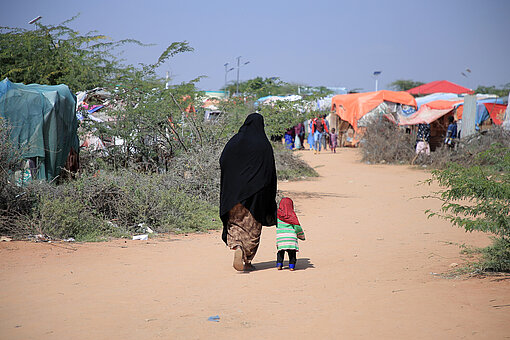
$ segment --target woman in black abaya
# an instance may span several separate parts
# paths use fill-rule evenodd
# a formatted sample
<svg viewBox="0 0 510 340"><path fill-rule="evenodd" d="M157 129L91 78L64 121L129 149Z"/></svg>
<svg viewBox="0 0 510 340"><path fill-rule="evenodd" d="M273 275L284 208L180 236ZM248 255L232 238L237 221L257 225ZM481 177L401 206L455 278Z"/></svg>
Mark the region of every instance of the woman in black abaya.
<svg viewBox="0 0 510 340"><path fill-rule="evenodd" d="M272 147L265 134L263 117L256 112L248 116L237 134L233 136L225 146L220 158L221 175L220 214L223 224L222 240L231 248L235 250L233 267L238 271L254 269L251 262L256 253L259 245L262 226L271 226L276 224L276 187L277 183L275 163Z"/></svg>

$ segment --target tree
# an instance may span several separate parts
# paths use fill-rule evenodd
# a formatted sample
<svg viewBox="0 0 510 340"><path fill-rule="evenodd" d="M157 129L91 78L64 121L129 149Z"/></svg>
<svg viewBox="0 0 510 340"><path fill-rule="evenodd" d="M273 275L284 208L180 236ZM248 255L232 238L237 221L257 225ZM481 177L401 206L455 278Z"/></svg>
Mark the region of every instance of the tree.
<svg viewBox="0 0 510 340"><path fill-rule="evenodd" d="M203 127L200 123L203 119L199 118L195 108L200 106L200 92L194 87L200 78L165 89L163 79L156 77L156 69L167 60L177 54L193 51L187 42L174 42L163 52L156 63L144 66L140 69L131 69L121 78L117 79L114 85L107 87L115 96L116 105L107 112L114 119L109 122L98 124L89 121L92 125L89 129L98 129L101 135L123 140L122 144L109 151L109 155L115 157L114 162L115 166L129 167L140 163L145 171L155 171L166 168L169 160L181 151L190 151L192 144L202 147L210 134L204 133Z"/></svg>
<svg viewBox="0 0 510 340"><path fill-rule="evenodd" d="M422 82L410 80L406 80L400 79L401 80L396 80L393 82L389 84L389 87L397 91L406 91L413 88L425 84Z"/></svg>
<svg viewBox="0 0 510 340"><path fill-rule="evenodd" d="M43 25L37 22L34 30L30 30L18 28L0 27L0 79L7 77L14 82L54 85L63 83L69 86L72 91L85 90L104 85L111 80L121 77L127 69L114 54L114 50L118 47L128 43L144 45L138 41L131 39L112 41L107 37L96 32L90 32L83 35L67 26L76 16L57 25Z"/></svg>
<svg viewBox="0 0 510 340"><path fill-rule="evenodd" d="M475 94L494 94L498 96L499 97L506 97L509 95L510 89L510 83L508 83L498 88L495 86L478 86L476 90L475 89Z"/></svg>
<svg viewBox="0 0 510 340"><path fill-rule="evenodd" d="M270 95L284 95L293 93L297 93L297 85L292 85L282 81L277 77L264 78L260 77L255 78L239 83L239 92L249 96L254 96L258 98ZM237 86L234 82L233 84L229 84L226 88L227 91L233 94L236 93Z"/></svg>

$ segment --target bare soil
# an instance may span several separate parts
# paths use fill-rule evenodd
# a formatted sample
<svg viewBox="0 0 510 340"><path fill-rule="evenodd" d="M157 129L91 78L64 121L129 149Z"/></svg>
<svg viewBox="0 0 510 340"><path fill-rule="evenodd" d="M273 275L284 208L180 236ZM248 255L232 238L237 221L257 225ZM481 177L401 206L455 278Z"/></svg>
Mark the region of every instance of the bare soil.
<svg viewBox="0 0 510 340"><path fill-rule="evenodd" d="M510 280L508 276L478 278L442 276L452 272L452 264L464 265L466 259L460 252L459 245L484 246L491 242L485 234L467 233L439 219L428 219L424 213L427 208L438 209L439 202L419 198L438 187L418 184L429 177L428 172L404 166L370 165L359 162L359 154L354 149L340 149L337 154L301 152L303 158L317 170L322 177L301 181L279 183L279 187L294 201L308 240L300 243L297 271L275 269L275 228L264 228L260 248L254 261L257 271L239 274L232 267L233 254L222 242L218 231L197 235L174 235L145 241L117 240L109 242L80 244L62 243L0 242L0 338L5 339L283 339L357 338L374 339L448 339L465 338L498 339L510 338ZM208 317L217 315L220 322L208 321Z"/></svg>

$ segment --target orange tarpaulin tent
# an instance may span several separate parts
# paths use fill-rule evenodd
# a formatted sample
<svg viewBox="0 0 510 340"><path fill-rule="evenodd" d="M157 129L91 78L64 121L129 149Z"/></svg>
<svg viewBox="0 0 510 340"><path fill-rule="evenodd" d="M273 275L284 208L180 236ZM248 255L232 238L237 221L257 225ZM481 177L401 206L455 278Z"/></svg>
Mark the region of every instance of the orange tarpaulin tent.
<svg viewBox="0 0 510 340"><path fill-rule="evenodd" d="M360 93L337 95L332 98L332 112L336 113L341 119L350 123L356 132L358 129L357 122L366 114L385 101L417 107L416 101L413 96L406 92L400 91L394 91L383 90L375 92Z"/></svg>

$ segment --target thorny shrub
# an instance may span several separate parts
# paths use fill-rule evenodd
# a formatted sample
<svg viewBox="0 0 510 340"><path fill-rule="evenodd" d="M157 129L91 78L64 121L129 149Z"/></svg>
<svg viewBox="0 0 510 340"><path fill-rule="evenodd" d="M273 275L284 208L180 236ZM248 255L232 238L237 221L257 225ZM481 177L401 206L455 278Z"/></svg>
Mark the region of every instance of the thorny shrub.
<svg viewBox="0 0 510 340"><path fill-rule="evenodd" d="M510 148L510 131L507 131L500 127L496 126L490 129L459 140L455 148L451 148L446 146L441 146L429 155L423 154L415 155L416 133L408 133L402 128L387 120L373 120L367 124L365 133L363 134L360 151L364 162L378 163L427 165L431 167L442 169L452 162L463 165L471 165L475 155L488 149L493 143L498 143L507 148Z"/></svg>
<svg viewBox="0 0 510 340"><path fill-rule="evenodd" d="M107 237L118 237L146 231L144 224L157 232L175 232L202 231L218 228L220 223L216 220L217 210L212 204L189 195L174 186L173 181L164 175L152 175L126 171L111 172L102 171L93 176L83 176L76 180L57 185L44 182L35 182L21 189L29 195L36 197L29 214L21 215L16 219L11 219L12 224L1 231L17 238L23 238L36 234L43 234L55 239L74 238L79 241L89 241L103 239Z"/></svg>
<svg viewBox="0 0 510 340"><path fill-rule="evenodd" d="M375 163L410 163L414 157L414 147L415 139L412 135L405 132L405 130L386 119L381 120L372 120L367 123L365 132L363 135L361 143L362 160L366 162Z"/></svg>
<svg viewBox="0 0 510 340"><path fill-rule="evenodd" d="M30 213L34 201L34 197L26 192L16 184L15 172L23 170L21 151L13 147L10 141L10 134L12 129L8 126L4 120L0 116L0 234L6 234L13 224L19 217Z"/></svg>

